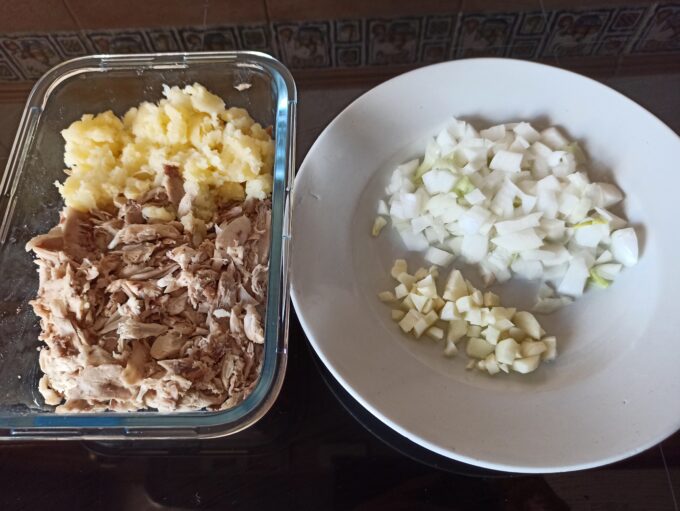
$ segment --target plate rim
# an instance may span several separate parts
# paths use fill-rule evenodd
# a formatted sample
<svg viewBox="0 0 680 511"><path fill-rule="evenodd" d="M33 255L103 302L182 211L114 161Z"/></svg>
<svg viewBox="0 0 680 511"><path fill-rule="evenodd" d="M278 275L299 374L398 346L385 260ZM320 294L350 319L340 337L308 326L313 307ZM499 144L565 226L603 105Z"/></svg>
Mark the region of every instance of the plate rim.
<svg viewBox="0 0 680 511"><path fill-rule="evenodd" d="M297 290L295 271L291 271L291 298L298 318L309 343L326 368L343 388L347 392L370 413L388 427L424 448L448 458L484 468L499 471L532 474L568 472L593 468L611 464L634 456L658 444L680 430L680 424L665 431L647 441L625 450L618 454L582 463L535 465L524 465L490 461L463 454L440 446L401 426L387 417L362 397L342 376L330 362L326 355L316 341L311 328L302 312ZM293 189L293 205L299 189L298 178L304 175L310 159L316 148L322 143L325 136L357 102L374 93L384 86L417 73L425 73L432 68L445 67L454 67L471 61L490 64L511 62L536 68L546 68L553 72L562 73L587 82L623 100L640 113L647 116L680 142L680 136L658 117L638 103L620 92L590 77L552 65L519 59L490 57L451 60L421 67L395 76L371 88L356 98L340 111L318 136L307 152L296 174ZM295 234L293 229L292 238L294 244Z"/></svg>

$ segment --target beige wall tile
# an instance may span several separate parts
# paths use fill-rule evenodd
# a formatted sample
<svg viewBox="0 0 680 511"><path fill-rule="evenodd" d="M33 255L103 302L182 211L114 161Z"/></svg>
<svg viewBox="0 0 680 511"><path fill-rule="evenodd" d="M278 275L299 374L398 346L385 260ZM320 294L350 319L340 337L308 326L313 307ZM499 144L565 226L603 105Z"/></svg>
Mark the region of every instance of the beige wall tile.
<svg viewBox="0 0 680 511"><path fill-rule="evenodd" d="M209 0L207 10L207 25L213 25L243 23L267 23L267 17L265 0Z"/></svg>
<svg viewBox="0 0 680 511"><path fill-rule="evenodd" d="M40 32L56 30L72 30L77 28L76 22L62 0L0 0L0 34L18 32Z"/></svg>
<svg viewBox="0 0 680 511"><path fill-rule="evenodd" d="M206 3L198 0L64 0L69 9L82 29L105 29L151 27L180 26L188 26L203 25Z"/></svg>
<svg viewBox="0 0 680 511"><path fill-rule="evenodd" d="M268 12L272 20L288 20L293 21L306 20L353 19L367 17L393 18L402 16L449 13L457 13L460 9L463 0L375 0L371 1L357 0L336 1L332 0L266 0Z"/></svg>

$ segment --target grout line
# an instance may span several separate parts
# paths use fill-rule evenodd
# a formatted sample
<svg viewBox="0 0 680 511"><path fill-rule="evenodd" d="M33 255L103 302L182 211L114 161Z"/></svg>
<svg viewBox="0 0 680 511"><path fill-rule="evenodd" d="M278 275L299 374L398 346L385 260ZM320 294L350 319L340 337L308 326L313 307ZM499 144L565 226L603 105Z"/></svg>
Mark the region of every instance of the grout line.
<svg viewBox="0 0 680 511"><path fill-rule="evenodd" d="M662 445L660 443L659 448L661 455L666 474L675 511L679 511L678 503L676 499L675 492L673 487L671 475L668 467Z"/></svg>
<svg viewBox="0 0 680 511"><path fill-rule="evenodd" d="M278 47L275 47L276 43L274 40L274 30L272 26L272 18L269 12L269 5L267 4L267 0L260 0L262 3L262 8L264 12L264 20L265 30L269 35L269 53L275 58L279 58Z"/></svg>
<svg viewBox="0 0 680 511"><path fill-rule="evenodd" d="M269 35L270 45L271 52L274 57L282 61L283 61L283 57L276 33L273 20L271 14L267 0L261 0L263 4L264 8L265 15L266 29Z"/></svg>
<svg viewBox="0 0 680 511"><path fill-rule="evenodd" d="M204 0L203 7L203 17L201 29L201 46L200 51L204 51L205 37L205 33L207 29L207 25L209 5L209 0Z"/></svg>
<svg viewBox="0 0 680 511"><path fill-rule="evenodd" d="M638 29L634 33L630 34L628 42L622 51L620 56L626 55L630 55L634 45L639 41L642 36L642 34L650 20L656 13L657 7L658 9L659 2L654 2L648 6L647 11L643 14L643 18L640 23Z"/></svg>
<svg viewBox="0 0 680 511"><path fill-rule="evenodd" d="M264 10L266 23L269 25L271 22L271 16L267 0L261 0Z"/></svg>
<svg viewBox="0 0 680 511"><path fill-rule="evenodd" d="M67 0L62 0L62 3L69 14L72 20L75 24L77 28L81 31L84 29L81 25L79 18L77 17L72 9L69 4Z"/></svg>
<svg viewBox="0 0 680 511"><path fill-rule="evenodd" d="M69 4L68 0L61 0L64 6L75 23L77 28L75 32L79 35L84 46L88 54L97 53L97 50L87 36L85 27L82 24L79 18Z"/></svg>
<svg viewBox="0 0 680 511"><path fill-rule="evenodd" d="M454 60L458 58L457 53L457 47L459 32L462 28L462 2L461 4L461 8L453 17L454 21L454 25L452 30L451 39L451 44L450 48L448 52L448 56L446 60Z"/></svg>

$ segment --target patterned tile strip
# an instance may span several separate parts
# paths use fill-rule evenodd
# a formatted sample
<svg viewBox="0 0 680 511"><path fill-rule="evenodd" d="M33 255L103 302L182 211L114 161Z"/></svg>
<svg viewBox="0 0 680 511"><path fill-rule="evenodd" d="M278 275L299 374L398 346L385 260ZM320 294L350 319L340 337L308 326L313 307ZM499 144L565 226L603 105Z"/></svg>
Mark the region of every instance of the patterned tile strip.
<svg viewBox="0 0 680 511"><path fill-rule="evenodd" d="M658 6L656 10L649 18L640 38L634 44L631 51L632 54L656 54L675 53L680 52L680 3L671 4Z"/></svg>
<svg viewBox="0 0 680 511"><path fill-rule="evenodd" d="M529 59L612 57L623 55L659 55L680 54L680 6L678 2L651 4L598 8L581 8L540 12L459 13L391 18L349 19L210 26L68 32L11 34L0 35L0 82L33 81L62 60L93 53L115 53L250 49L274 54L292 69L314 69L398 66L410 66L472 56L498 56Z"/></svg>

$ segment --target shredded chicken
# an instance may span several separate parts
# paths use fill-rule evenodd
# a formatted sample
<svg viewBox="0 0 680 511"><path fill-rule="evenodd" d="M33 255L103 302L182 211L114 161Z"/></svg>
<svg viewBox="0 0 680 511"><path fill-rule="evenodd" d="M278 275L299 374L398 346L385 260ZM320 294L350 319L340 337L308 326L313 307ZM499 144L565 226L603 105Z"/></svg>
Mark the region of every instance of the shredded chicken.
<svg viewBox="0 0 680 511"><path fill-rule="evenodd" d="M189 207L193 198L185 195L178 168L166 165L163 186L146 193L139 201L120 199L115 212L99 211L84 213L65 207L58 225L46 234L36 236L26 246L35 253L39 276L39 295L31 303L42 324L41 340L47 345L40 351L40 366L44 374L38 387L46 403L65 413L108 410L129 411L153 408L163 411L229 408L244 400L258 381L262 363L264 337L263 316L267 284L271 211L270 201L249 199L242 203L230 203L218 208L211 222L195 221ZM145 223L141 207L150 204L183 214L170 222Z"/></svg>

